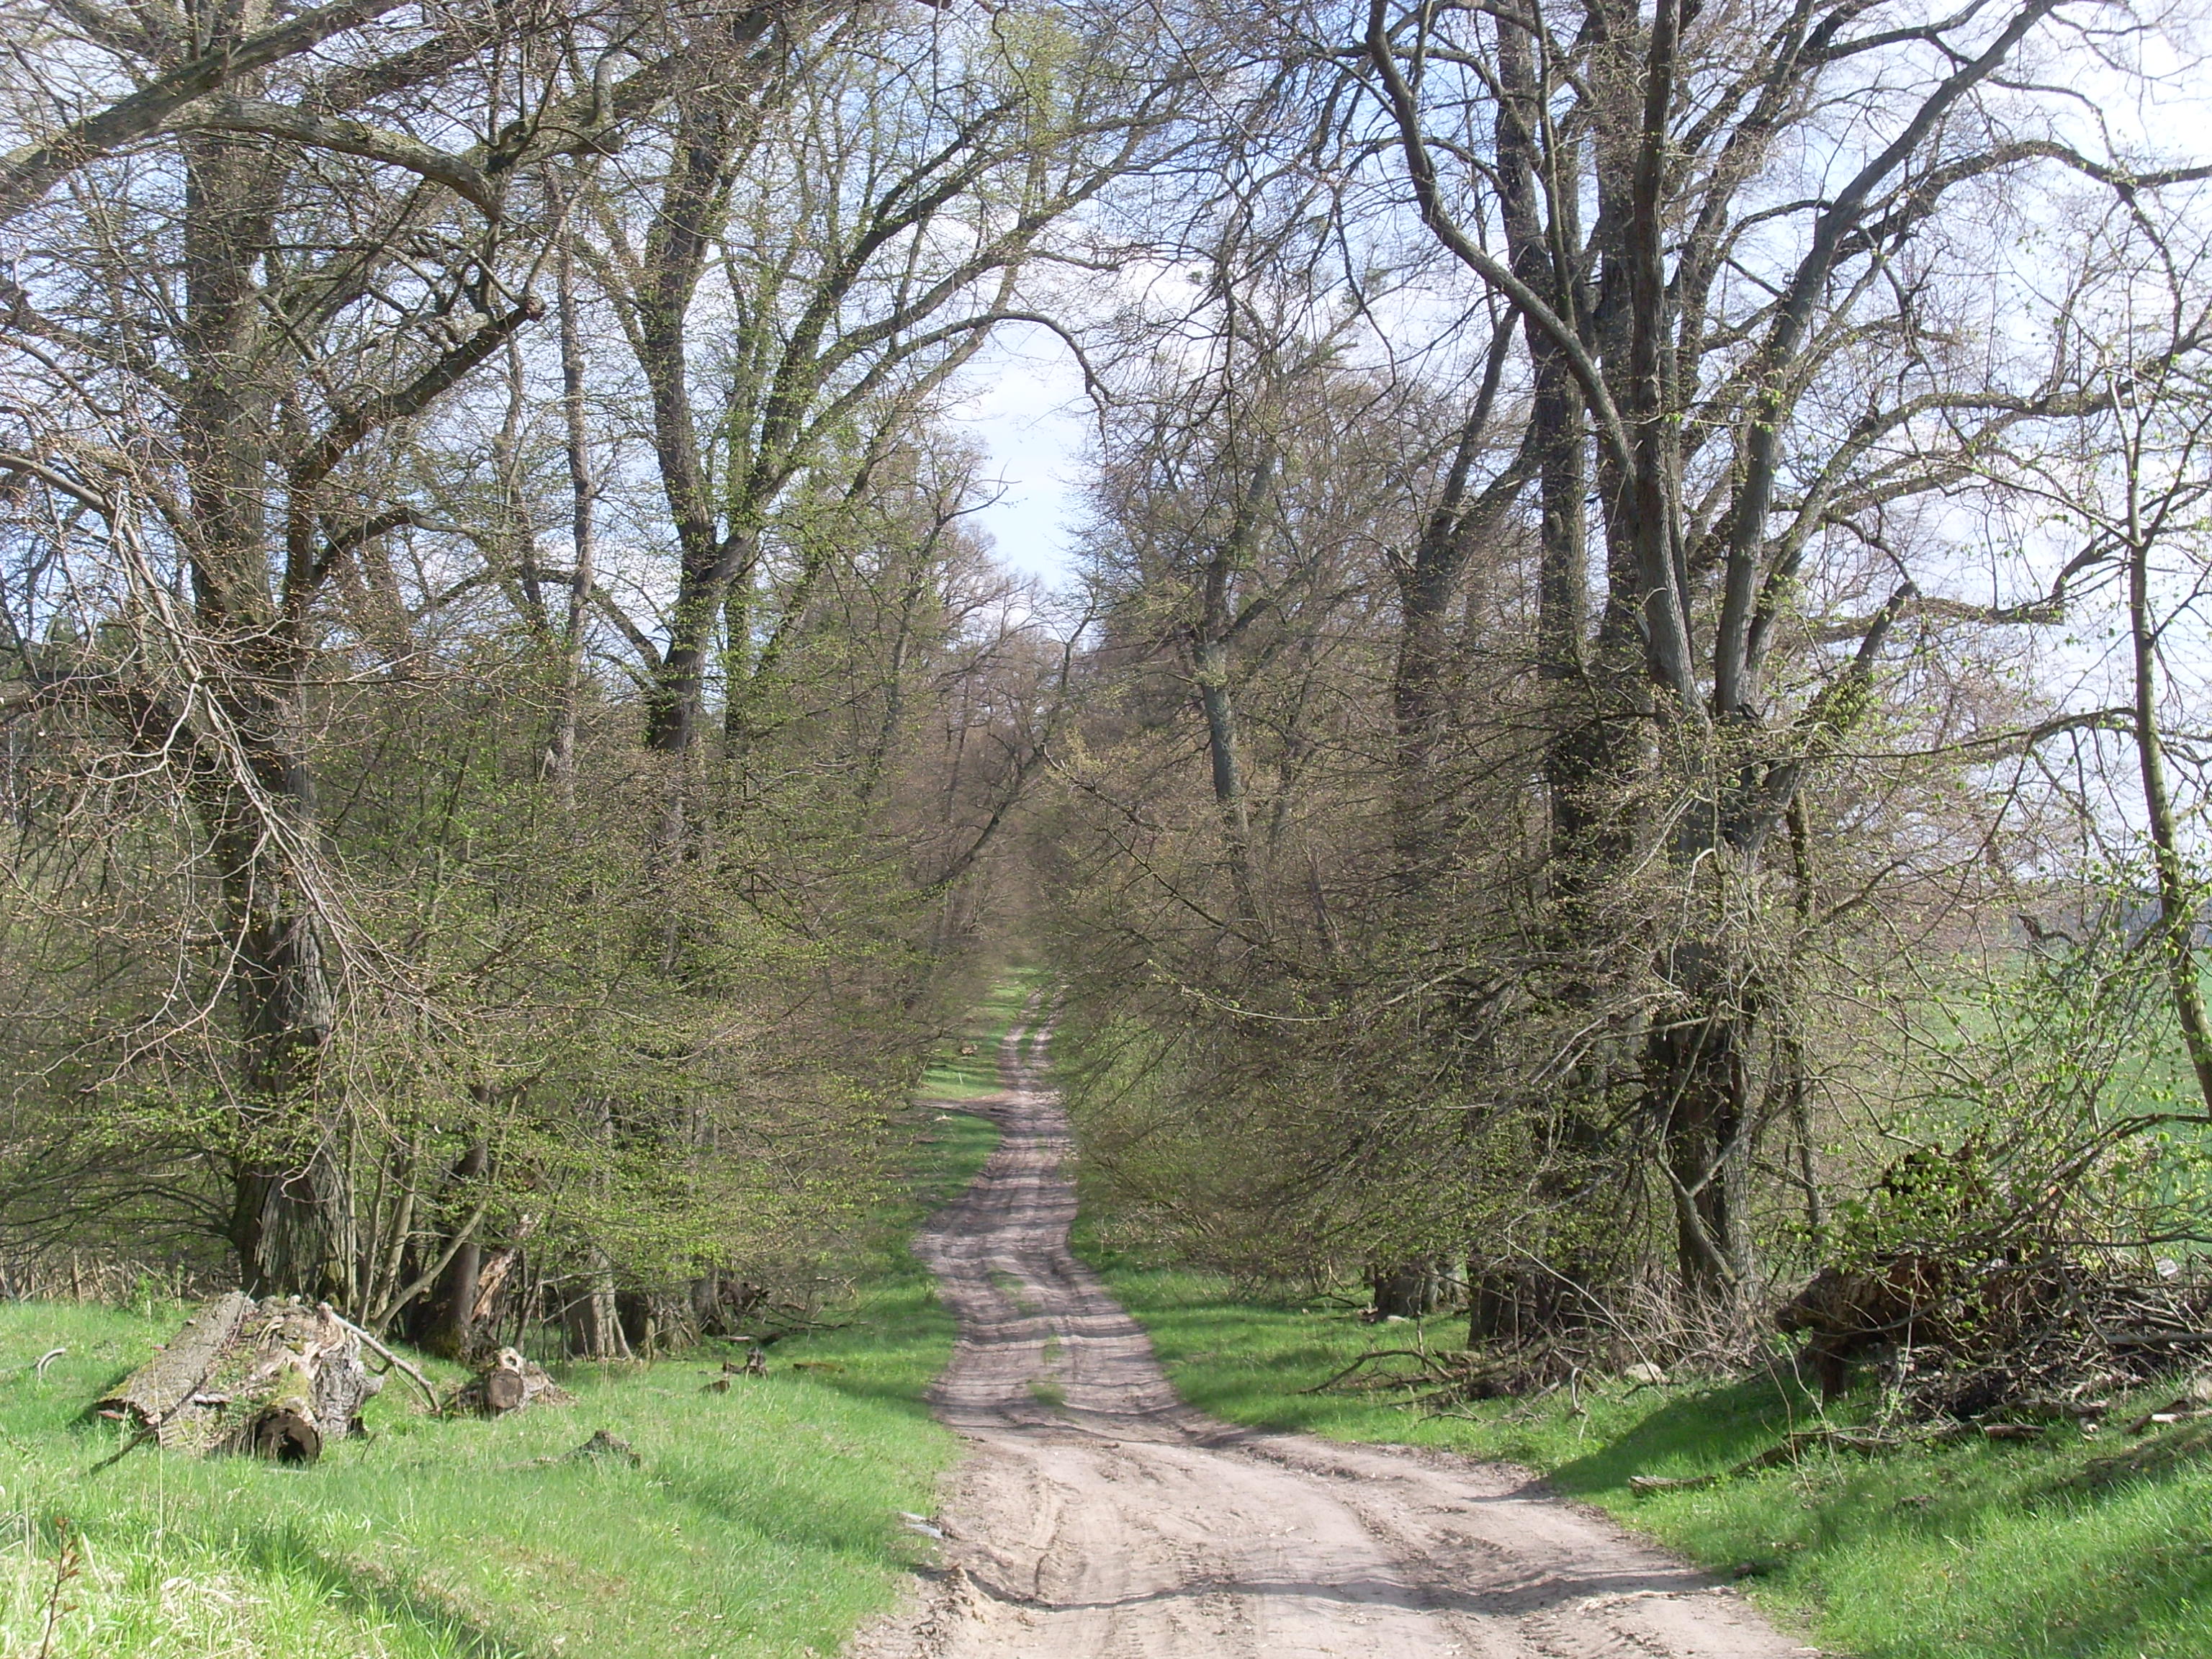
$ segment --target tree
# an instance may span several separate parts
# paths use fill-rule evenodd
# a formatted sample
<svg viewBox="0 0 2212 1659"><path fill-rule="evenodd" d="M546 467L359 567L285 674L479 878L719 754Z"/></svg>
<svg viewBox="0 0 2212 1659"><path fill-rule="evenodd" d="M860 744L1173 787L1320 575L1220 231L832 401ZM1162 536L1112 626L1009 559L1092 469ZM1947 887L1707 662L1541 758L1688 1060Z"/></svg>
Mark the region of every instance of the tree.
<svg viewBox="0 0 2212 1659"><path fill-rule="evenodd" d="M699 743L718 636L731 738L741 742L756 631L777 626L755 614L763 544L787 492L808 474L838 466L854 490L1001 322L1023 314L1017 284L1048 233L1164 148L1189 73L1158 81L1131 71L1130 55L1145 48L1121 29L1040 10L1020 29L979 29L964 18L860 16L782 62L749 56L741 72L677 99L660 142L662 171L641 190L599 192L595 276L616 307L649 398L655 460L677 540L678 571L665 611L665 642L649 662L648 744L659 752L687 754Z"/></svg>
<svg viewBox="0 0 2212 1659"><path fill-rule="evenodd" d="M2045 137L2010 67L2075 15L2062 3L2035 0L1999 16L1887 21L1862 6L1783 5L1747 21L1665 3L1647 20L1608 6L1473 15L1378 4L1367 13L1364 70L1392 131L1420 217L1444 248L1525 325L1543 468L1549 630L1540 655L1565 693L1551 774L1556 860L1566 881L1662 881L1680 917L1650 941L1658 990L1642 1045L1643 1101L1678 1216L1681 1279L1700 1297L1726 1299L1750 1270L1741 1179L1756 1115L1753 1033L1774 1013L1758 962L1761 855L1814 768L1865 710L1884 648L1923 591L1895 528L1917 502L1958 484L2008 429L2081 409L2022 361L2000 359L1994 374L1934 343L1966 325L1942 276L1965 205L2045 175L2114 171ZM1776 672L1814 578L1808 559L1838 557L1854 544L1902 562L1890 593L1820 681L1792 688ZM1573 527L1585 431L1600 503L1605 589L1589 641L1567 637L1583 554ZM1846 131L1814 142L1820 175L1806 188L1781 175L1786 137L1823 121L1828 88L1878 88Z"/></svg>

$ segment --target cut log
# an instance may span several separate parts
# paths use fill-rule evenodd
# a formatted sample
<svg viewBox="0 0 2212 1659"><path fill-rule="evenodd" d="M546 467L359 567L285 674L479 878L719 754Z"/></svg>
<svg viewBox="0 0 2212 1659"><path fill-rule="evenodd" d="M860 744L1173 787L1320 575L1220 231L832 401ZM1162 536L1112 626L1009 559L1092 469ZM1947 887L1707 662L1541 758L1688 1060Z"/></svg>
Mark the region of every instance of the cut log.
<svg viewBox="0 0 2212 1659"><path fill-rule="evenodd" d="M313 1462L331 1443L357 1431L360 1412L383 1383L363 1365L359 1335L325 1304L310 1307L295 1298L269 1298L258 1304L236 1291L215 1299L198 1311L167 1346L98 1403L95 1409L135 1424L167 1450L191 1453L240 1451L289 1462Z"/></svg>
<svg viewBox="0 0 2212 1659"><path fill-rule="evenodd" d="M454 1402L458 1408L486 1416L501 1416L537 1406L568 1404L573 1397L559 1387L546 1370L511 1347L499 1350L491 1364L463 1386Z"/></svg>

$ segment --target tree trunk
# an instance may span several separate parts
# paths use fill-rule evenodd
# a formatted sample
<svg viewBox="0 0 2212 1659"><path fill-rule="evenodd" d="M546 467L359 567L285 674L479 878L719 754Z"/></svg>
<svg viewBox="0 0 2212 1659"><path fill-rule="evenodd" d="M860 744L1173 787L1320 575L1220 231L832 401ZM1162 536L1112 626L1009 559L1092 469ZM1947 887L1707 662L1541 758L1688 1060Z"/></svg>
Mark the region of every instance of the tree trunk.
<svg viewBox="0 0 2212 1659"><path fill-rule="evenodd" d="M1401 583L1401 625L1391 689L1394 749L1392 827L1395 878L1402 896L1415 898L1428 892L1451 858L1438 761L1447 712L1449 675L1447 615L1456 565L1448 569L1419 568Z"/></svg>
<svg viewBox="0 0 2212 1659"><path fill-rule="evenodd" d="M1257 919L1257 902L1251 860L1249 810L1232 697L1229 684L1229 653L1225 644L1209 641L1200 643L1195 651L1199 697L1206 728L1212 790L1222 825L1226 856L1238 919Z"/></svg>
<svg viewBox="0 0 2212 1659"><path fill-rule="evenodd" d="M454 1247L439 1281L423 1340L425 1346L447 1358L462 1359L469 1355L473 1338L483 1250L473 1227ZM464 1189L464 1195L489 1174L489 1150L487 1143L478 1139L468 1147L454 1169L455 1185Z"/></svg>
<svg viewBox="0 0 2212 1659"><path fill-rule="evenodd" d="M564 228L556 255L556 289L566 434L565 449L571 489L572 565L565 621L561 640L560 684L554 731L549 750L549 769L561 807L573 815L575 806L576 743L585 678L588 622L596 579L596 508L598 483L592 462L584 398L585 368L574 283L573 239Z"/></svg>
<svg viewBox="0 0 2212 1659"><path fill-rule="evenodd" d="M218 857L234 853L237 863L226 862L224 882L236 947L234 989L242 1034L240 1126L234 1155L229 1236L244 1285L255 1294L335 1294L343 1279L336 1256L327 1185L332 1176L321 1094L321 1071L337 1017L319 920L280 860L262 847L240 848L246 834L234 831L216 837Z"/></svg>
<svg viewBox="0 0 2212 1659"><path fill-rule="evenodd" d="M562 1315L568 1351L573 1357L599 1360L628 1359L633 1356L621 1322L618 1294L611 1264L604 1253L594 1248L588 1252L589 1263L580 1292L570 1295L563 1304Z"/></svg>
<svg viewBox="0 0 2212 1659"><path fill-rule="evenodd" d="M1741 1192L1750 1124L1747 1050L1753 1032L1752 1015L1723 972L1719 951L1703 942L1683 942L1668 951L1664 970L1680 996L1671 1016L1656 1018L1647 1036L1643 1069L1644 1109L1657 1127L1662 1168L1677 1218L1678 1269L1683 1287L1694 1303L1711 1308L1731 1301L1746 1278L1749 1252Z"/></svg>
<svg viewBox="0 0 2212 1659"><path fill-rule="evenodd" d="M2212 1112L2212 1026L2209 1026L2195 949L2197 901L2183 865L2166 770L2163 739L2157 715L2158 680L2157 631L2150 610L2148 562L2151 541L2142 532L2139 503L2140 467L2132 455L2128 471L2129 562L2129 616L2134 676L2132 728L2152 848L2160 909L2159 932L2166 962L2171 998L2198 1091L2208 1112Z"/></svg>
<svg viewBox="0 0 2212 1659"><path fill-rule="evenodd" d="M1374 1270L1370 1275L1371 1303L1378 1317L1423 1317L1438 1311L1449 1302L1451 1287L1446 1264L1442 1257L1424 1257Z"/></svg>
<svg viewBox="0 0 2212 1659"><path fill-rule="evenodd" d="M255 270L270 239L278 191L265 159L247 147L202 139L184 144L188 209L184 244L185 388L179 429L189 487L189 528L195 619L222 668L207 693L220 701L234 754L183 753L186 784L205 829L225 901L240 1030L237 1128L229 1153L232 1191L228 1233L248 1290L322 1292L337 1289L325 1194L319 1074L336 1020L322 923L292 861L317 836L314 781L297 744L305 725L296 641L271 603L269 479L274 418Z"/></svg>

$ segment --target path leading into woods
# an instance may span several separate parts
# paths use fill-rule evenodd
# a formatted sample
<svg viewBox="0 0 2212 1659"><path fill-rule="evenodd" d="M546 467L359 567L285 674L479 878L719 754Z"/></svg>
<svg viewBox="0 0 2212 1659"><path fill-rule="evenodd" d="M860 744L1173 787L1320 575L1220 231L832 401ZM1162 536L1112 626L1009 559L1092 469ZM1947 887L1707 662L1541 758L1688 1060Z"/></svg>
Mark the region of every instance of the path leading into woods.
<svg viewBox="0 0 2212 1659"><path fill-rule="evenodd" d="M1734 1592L1537 1489L1524 1471L1415 1449L1357 1446L1230 1428L1180 1406L1139 1328L1068 1249L1075 1195L1063 1164L1071 1142L1059 1097L1044 1082L1049 1029L1015 1029L1000 1051L1003 1093L971 1106L1000 1123L1001 1144L965 1194L936 1218L917 1243L961 1324L957 1349L934 1397L939 1414L973 1445L942 1506L944 1571L904 1613L856 1641L854 1659L1304 1659L1322 1655L1427 1659L1771 1659L1813 1653L1775 1633Z"/></svg>

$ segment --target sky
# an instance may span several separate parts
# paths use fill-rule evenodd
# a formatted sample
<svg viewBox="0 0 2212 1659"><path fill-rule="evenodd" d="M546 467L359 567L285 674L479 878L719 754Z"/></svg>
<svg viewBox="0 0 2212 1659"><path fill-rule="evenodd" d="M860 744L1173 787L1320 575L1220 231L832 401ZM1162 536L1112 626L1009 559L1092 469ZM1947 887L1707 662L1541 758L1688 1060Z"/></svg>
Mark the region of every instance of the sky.
<svg viewBox="0 0 2212 1659"><path fill-rule="evenodd" d="M1080 476L1091 428L1081 373L1066 347L1050 331L1030 324L1002 325L969 371L973 392L952 411L952 423L981 446L989 458L988 472L1001 481L1003 494L975 520L991 534L1000 562L1057 586L1072 574L1072 527L1080 510Z"/></svg>

